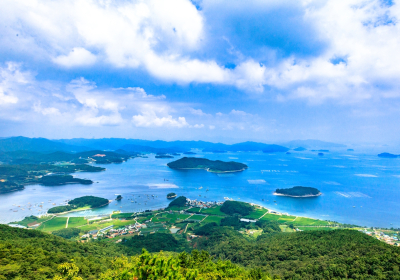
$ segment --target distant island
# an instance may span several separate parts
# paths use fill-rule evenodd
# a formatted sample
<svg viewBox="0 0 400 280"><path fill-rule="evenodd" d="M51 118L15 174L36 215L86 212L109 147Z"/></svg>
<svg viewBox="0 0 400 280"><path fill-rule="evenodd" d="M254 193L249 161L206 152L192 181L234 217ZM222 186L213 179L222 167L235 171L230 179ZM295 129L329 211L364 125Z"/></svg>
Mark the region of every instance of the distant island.
<svg viewBox="0 0 400 280"><path fill-rule="evenodd" d="M291 188L285 189L276 189L276 192L275 190L274 195L284 196L295 197L314 197L319 196L322 194L318 189L310 187L308 187L296 186Z"/></svg>
<svg viewBox="0 0 400 280"><path fill-rule="evenodd" d="M84 196L82 197L76 198L68 202L68 205L63 206L59 206L53 207L48 210L48 213L53 214L62 213L71 211L75 210L76 211L83 210L91 208L95 208L107 205L110 203L107 199L93 196Z"/></svg>
<svg viewBox="0 0 400 280"><path fill-rule="evenodd" d="M176 193L170 193L168 194L167 195L167 199L172 199L176 197L177 197Z"/></svg>
<svg viewBox="0 0 400 280"><path fill-rule="evenodd" d="M385 153L378 154L378 157L387 158L396 158L400 156L394 154L388 153L385 152Z"/></svg>
<svg viewBox="0 0 400 280"><path fill-rule="evenodd" d="M85 184L85 185L89 184L93 184L93 182L94 181L85 179L75 178L71 175L47 175L49 176L44 176L38 180L38 183L45 186L57 186L69 184Z"/></svg>
<svg viewBox="0 0 400 280"><path fill-rule="evenodd" d="M225 150L211 149L203 149L203 152L207 152L218 153L227 153L227 151Z"/></svg>
<svg viewBox="0 0 400 280"><path fill-rule="evenodd" d="M307 149L303 147L298 147L292 150L296 151L306 151Z"/></svg>
<svg viewBox="0 0 400 280"><path fill-rule="evenodd" d="M228 162L220 161L218 160L214 161L202 158L185 157L178 160L171 162L166 165L172 169L204 169L210 172L218 173L233 172L237 172L242 171L248 168L248 166L244 164L232 161Z"/></svg>
<svg viewBox="0 0 400 280"><path fill-rule="evenodd" d="M171 155L167 154L158 154L154 157L157 158L175 158Z"/></svg>
<svg viewBox="0 0 400 280"><path fill-rule="evenodd" d="M183 153L183 154L189 155L193 155L197 153L188 151Z"/></svg>
<svg viewBox="0 0 400 280"><path fill-rule="evenodd" d="M353 149L347 149L347 151L353 152L355 150Z"/></svg>

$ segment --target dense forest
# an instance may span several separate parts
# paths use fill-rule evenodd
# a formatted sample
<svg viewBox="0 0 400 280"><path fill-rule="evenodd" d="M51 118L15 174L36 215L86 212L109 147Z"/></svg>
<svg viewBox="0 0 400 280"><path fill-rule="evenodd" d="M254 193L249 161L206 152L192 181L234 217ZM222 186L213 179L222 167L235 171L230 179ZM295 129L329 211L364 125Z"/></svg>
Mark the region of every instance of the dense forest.
<svg viewBox="0 0 400 280"><path fill-rule="evenodd" d="M70 211L76 208L76 207L69 205L64 205L66 206L62 205L64 206L57 206L50 208L47 212L50 214L54 214L61 213L65 212Z"/></svg>
<svg viewBox="0 0 400 280"><path fill-rule="evenodd" d="M170 202L168 207L178 206L179 207L185 206L187 202L187 198L184 196L181 196L177 197L177 198Z"/></svg>
<svg viewBox="0 0 400 280"><path fill-rule="evenodd" d="M220 161L218 160L214 161L203 158L188 157L184 157L180 159L167 164L170 168L175 169L206 169L212 172L228 172L241 171L248 168L248 166L244 164L232 161L228 162Z"/></svg>
<svg viewBox="0 0 400 280"><path fill-rule="evenodd" d="M103 206L109 203L109 202L107 199L93 196L84 196L82 197L76 198L68 202L69 205L73 205L77 207L82 207L89 206L92 208Z"/></svg>
<svg viewBox="0 0 400 280"><path fill-rule="evenodd" d="M247 216L254 208L249 204L244 202L232 201L225 201L222 206L220 210L225 213L229 215L237 214L243 216Z"/></svg>
<svg viewBox="0 0 400 280"><path fill-rule="evenodd" d="M279 226L274 222L261 221L257 223L245 223L240 227L262 227L265 233L255 238L241 234L231 226L221 226L214 222L198 228L195 233L201 236L188 243L184 234L179 238L175 235L160 233L123 238L121 243L117 244L101 240L84 243L69 241L60 237L43 233L36 230L26 230L0 225L0 279L50 279L58 274L64 280L65 268L71 269L72 273L84 279L136 279L161 279L159 278L139 278L155 274L155 269L160 269L157 273L172 273L173 277L167 279L270 279L267 275L272 275L273 279L399 279L400 249L386 244L360 232L352 230L315 231L291 233L282 233ZM75 229L63 229L54 233L68 239L80 233ZM170 253L150 255L146 252L139 256L142 247L154 252L164 251L173 252L187 251L187 253ZM123 255L135 257L130 258L120 257ZM123 278L124 273L131 277ZM196 250L204 250L208 252L200 252ZM139 271L145 274L139 275ZM148 266L152 263L157 265Z"/></svg>

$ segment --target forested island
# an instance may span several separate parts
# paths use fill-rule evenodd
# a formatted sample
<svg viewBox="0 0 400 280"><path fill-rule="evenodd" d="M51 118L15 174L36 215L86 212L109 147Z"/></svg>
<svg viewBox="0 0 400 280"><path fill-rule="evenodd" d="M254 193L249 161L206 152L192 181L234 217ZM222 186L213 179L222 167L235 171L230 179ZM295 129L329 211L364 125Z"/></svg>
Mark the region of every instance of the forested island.
<svg viewBox="0 0 400 280"><path fill-rule="evenodd" d="M23 190L25 185L35 184L39 184L47 186L56 186L68 184L93 184L91 180L75 178L69 174L80 172L99 172L107 170L103 167L91 165L94 164L100 164L121 163L137 155L120 150L116 152L94 150L90 151L77 153L68 153L60 151L49 153L42 153L31 151L20 151L0 152L0 186L0 194L14 191Z"/></svg>
<svg viewBox="0 0 400 280"><path fill-rule="evenodd" d="M166 164L172 169L204 169L210 172L218 173L233 172L237 172L242 171L248 168L248 166L244 164L232 161L228 162L220 161L218 160L214 161L202 158L189 157L185 157L176 161Z"/></svg>
<svg viewBox="0 0 400 280"><path fill-rule="evenodd" d="M274 195L286 196L295 197L312 197L319 196L322 194L318 189L310 187L296 186L291 188L285 189L276 189L276 192L275 190Z"/></svg>
<svg viewBox="0 0 400 280"><path fill-rule="evenodd" d="M53 214L67 212L73 210L78 210L84 208L95 208L104 206L109 204L109 202L107 199L93 196L85 196L77 198L76 198L68 202L68 205L63 206L59 206L53 207L48 210L48 213Z"/></svg>
<svg viewBox="0 0 400 280"><path fill-rule="evenodd" d="M168 193L167 195L167 199L172 199L176 197L177 197L176 193Z"/></svg>
<svg viewBox="0 0 400 280"><path fill-rule="evenodd" d="M397 155L385 152L385 153L378 154L378 157L385 158L398 158L399 156Z"/></svg>
<svg viewBox="0 0 400 280"><path fill-rule="evenodd" d="M174 156L167 154L158 154L154 157L159 159L162 158L174 158Z"/></svg>
<svg viewBox="0 0 400 280"><path fill-rule="evenodd" d="M44 176L40 178L37 182L42 185L47 186L57 186L69 184L81 184L85 185L89 184L93 184L92 180L76 178L70 175L52 175L50 176Z"/></svg>

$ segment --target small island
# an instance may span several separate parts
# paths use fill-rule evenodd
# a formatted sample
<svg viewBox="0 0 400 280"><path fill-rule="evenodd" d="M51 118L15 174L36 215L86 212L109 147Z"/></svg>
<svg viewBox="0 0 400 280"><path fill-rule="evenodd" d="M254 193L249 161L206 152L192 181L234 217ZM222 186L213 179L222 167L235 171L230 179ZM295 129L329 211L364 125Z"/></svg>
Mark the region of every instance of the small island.
<svg viewBox="0 0 400 280"><path fill-rule="evenodd" d="M248 166L244 164L232 161L228 162L220 161L218 160L214 161L202 158L185 157L178 160L171 162L166 165L172 169L204 169L209 172L219 173L238 172L242 171L248 168Z"/></svg>
<svg viewBox="0 0 400 280"><path fill-rule="evenodd" d="M394 154L388 153L385 152L385 153L378 154L378 157L385 158L396 158L400 156Z"/></svg>
<svg viewBox="0 0 400 280"><path fill-rule="evenodd" d="M322 194L318 189L310 187L309 187L296 186L291 188L285 189L277 189L274 193L274 195L282 196L297 197L301 198L304 197L314 197L322 195Z"/></svg>
<svg viewBox="0 0 400 280"><path fill-rule="evenodd" d="M55 214L67 212L72 211L76 211L85 210L93 208L101 207L109 204L109 201L107 199L93 196L85 196L81 197L68 201L68 205L62 206L58 206L50 208L48 211L49 214Z"/></svg>
<svg viewBox="0 0 400 280"><path fill-rule="evenodd" d="M123 197L120 195L118 195L115 200L119 201L122 200Z"/></svg>
<svg viewBox="0 0 400 280"><path fill-rule="evenodd" d="M159 159L162 158L175 158L173 156L168 154L163 154L159 153L154 157Z"/></svg>
<svg viewBox="0 0 400 280"><path fill-rule="evenodd" d="M75 178L71 175L48 175L41 177L38 181L38 183L45 186L57 186L69 184L93 184L93 181L85 179Z"/></svg>
<svg viewBox="0 0 400 280"><path fill-rule="evenodd" d="M303 147L299 147L292 150L296 151L306 151L307 149Z"/></svg>
<svg viewBox="0 0 400 280"><path fill-rule="evenodd" d="M172 199L176 197L177 197L176 193L170 193L168 194L167 195L167 199Z"/></svg>

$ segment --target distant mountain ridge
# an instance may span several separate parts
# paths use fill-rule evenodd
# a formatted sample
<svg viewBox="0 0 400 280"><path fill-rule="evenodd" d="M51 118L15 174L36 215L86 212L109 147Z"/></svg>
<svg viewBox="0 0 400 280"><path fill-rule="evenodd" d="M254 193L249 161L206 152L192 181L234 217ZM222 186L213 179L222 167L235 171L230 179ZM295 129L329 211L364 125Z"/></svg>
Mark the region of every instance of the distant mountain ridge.
<svg viewBox="0 0 400 280"><path fill-rule="evenodd" d="M93 139L85 139L80 138L76 139L61 139L55 141L70 145L80 145L97 149L109 150L120 149L128 151L160 153L175 153L184 152L193 149L199 149L205 152L237 152L241 151L246 152L254 151L275 152L285 152L289 150L288 148L274 144L268 144L249 141L230 145L221 143L215 143L203 141L164 141L160 140L152 141L148 140L115 138Z"/></svg>
<svg viewBox="0 0 400 280"><path fill-rule="evenodd" d="M347 146L346 145L335 143L318 140L313 139L309 139L307 140L295 140L287 142L281 143L279 144L286 146L290 148L302 147L308 149L317 149L338 148L344 148Z"/></svg>
<svg viewBox="0 0 400 280"><path fill-rule="evenodd" d="M18 137L13 137L2 139L0 139L0 151L5 152L22 151L49 152L61 151L70 152L79 152L83 151L90 150L89 148L81 146L76 146L58 142L43 138L29 138L20 136Z"/></svg>
<svg viewBox="0 0 400 280"><path fill-rule="evenodd" d="M251 141L233 144L214 143L203 141L172 141L131 139L117 138L89 139L80 138L51 140L43 138L29 138L20 136L0 139L0 152L24 151L47 152L63 151L66 152L80 152L92 150L107 150L109 151L122 150L130 152L151 153L181 153L196 149L206 152L222 153L225 152L252 152L261 151L266 153L283 152L287 152L290 148L303 147L308 149L313 148L339 148L346 147L345 145L315 140L297 140L288 142L280 145L255 142Z"/></svg>

